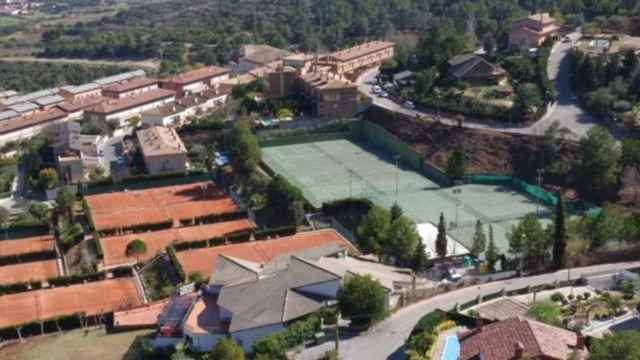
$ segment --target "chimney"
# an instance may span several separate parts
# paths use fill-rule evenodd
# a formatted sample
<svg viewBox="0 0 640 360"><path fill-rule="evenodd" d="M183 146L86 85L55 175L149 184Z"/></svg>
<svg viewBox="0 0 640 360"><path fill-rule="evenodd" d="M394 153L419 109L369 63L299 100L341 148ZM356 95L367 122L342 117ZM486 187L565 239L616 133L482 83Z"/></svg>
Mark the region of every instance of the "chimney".
<svg viewBox="0 0 640 360"><path fill-rule="evenodd" d="M481 317L477 317L476 320L476 331L478 332L482 332L483 328L483 319Z"/></svg>
<svg viewBox="0 0 640 360"><path fill-rule="evenodd" d="M524 345L519 341L514 345L516 346L515 351L515 359L522 359L524 355Z"/></svg>
<svg viewBox="0 0 640 360"><path fill-rule="evenodd" d="M581 349L585 349L586 345L585 337L580 330L577 334L576 345L576 349L583 350Z"/></svg>

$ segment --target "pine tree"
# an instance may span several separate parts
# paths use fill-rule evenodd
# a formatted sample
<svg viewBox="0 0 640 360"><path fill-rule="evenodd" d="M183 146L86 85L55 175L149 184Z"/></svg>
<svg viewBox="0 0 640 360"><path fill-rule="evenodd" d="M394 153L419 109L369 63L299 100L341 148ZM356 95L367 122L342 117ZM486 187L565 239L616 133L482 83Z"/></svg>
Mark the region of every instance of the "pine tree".
<svg viewBox="0 0 640 360"><path fill-rule="evenodd" d="M473 242L472 246L471 253L474 257L478 257L485 251L486 245L486 237L484 231L483 226L480 220L477 220L475 227L475 231L473 237Z"/></svg>
<svg viewBox="0 0 640 360"><path fill-rule="evenodd" d="M446 257L447 253L447 238L445 221L443 213L441 211L438 227L438 232L436 240L436 249L437 255L441 258Z"/></svg>
<svg viewBox="0 0 640 360"><path fill-rule="evenodd" d="M390 210L391 220L393 222L403 216L403 211L401 207L396 203L394 203Z"/></svg>
<svg viewBox="0 0 640 360"><path fill-rule="evenodd" d="M559 193L557 196L558 200L556 204L554 233L553 254L553 265L555 269L560 269L564 266L566 242L566 231L565 216L564 201L562 196Z"/></svg>
<svg viewBox="0 0 640 360"><path fill-rule="evenodd" d="M426 256L426 248L422 240L419 240L416 246L412 262L412 268L416 273L420 273L426 269L428 260Z"/></svg>
<svg viewBox="0 0 640 360"><path fill-rule="evenodd" d="M486 252L485 253L485 258L488 267L490 271L494 271L498 259L498 255L494 240L493 233L493 229L491 225L489 225L489 240Z"/></svg>

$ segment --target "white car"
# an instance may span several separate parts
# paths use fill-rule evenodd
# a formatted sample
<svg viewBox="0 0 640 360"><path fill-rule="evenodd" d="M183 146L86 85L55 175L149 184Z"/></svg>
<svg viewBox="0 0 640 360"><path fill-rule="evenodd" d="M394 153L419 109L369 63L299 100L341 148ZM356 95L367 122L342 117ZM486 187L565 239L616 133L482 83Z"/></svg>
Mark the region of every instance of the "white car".
<svg viewBox="0 0 640 360"><path fill-rule="evenodd" d="M389 96L389 94L387 92L383 91L382 90L379 94L380 96L384 98L388 98Z"/></svg>
<svg viewBox="0 0 640 360"><path fill-rule="evenodd" d="M414 109L415 107L414 103L411 101L405 101L403 104L404 107L408 109Z"/></svg>
<svg viewBox="0 0 640 360"><path fill-rule="evenodd" d="M380 86L376 85L375 84L372 88L372 90L374 94L378 94L382 92L382 90Z"/></svg>

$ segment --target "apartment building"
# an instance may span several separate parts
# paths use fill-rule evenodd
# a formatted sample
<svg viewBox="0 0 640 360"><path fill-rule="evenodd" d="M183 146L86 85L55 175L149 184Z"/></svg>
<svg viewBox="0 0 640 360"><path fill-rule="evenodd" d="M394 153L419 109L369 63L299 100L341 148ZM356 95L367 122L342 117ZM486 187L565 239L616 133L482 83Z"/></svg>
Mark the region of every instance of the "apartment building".
<svg viewBox="0 0 640 360"><path fill-rule="evenodd" d="M120 99L127 97L139 95L151 90L156 90L159 86L159 81L156 79L143 77L129 80L128 80L107 86L102 89L102 95L109 98Z"/></svg>
<svg viewBox="0 0 640 360"><path fill-rule="evenodd" d="M161 88L175 91L177 97L181 98L190 94L199 93L211 89L217 90L220 83L229 79L230 70L224 68L213 66L209 66L181 73L161 81L160 86Z"/></svg>
<svg viewBox="0 0 640 360"><path fill-rule="evenodd" d="M119 126L125 126L127 120L137 116L146 111L174 102L176 97L174 91L165 89L157 89L151 90L139 95L126 97L119 99L109 99L94 107L85 110L85 117L88 119L98 120L116 123Z"/></svg>
<svg viewBox="0 0 640 360"><path fill-rule="evenodd" d="M70 101L79 101L83 99L93 97L100 96L102 91L101 86L95 83L89 83L85 84L76 86L71 85L65 86L60 89L60 95L64 97Z"/></svg>
<svg viewBox="0 0 640 360"><path fill-rule="evenodd" d="M179 99L174 102L145 112L141 114L142 123L145 125L158 126L180 126L185 124L192 118L206 114L222 105L227 101L228 93L217 91L211 89L200 93L189 95Z"/></svg>
<svg viewBox="0 0 640 360"><path fill-rule="evenodd" d="M28 115L23 115L5 120L0 122L0 145L13 141L17 141L33 137L51 126L67 121L68 119L67 113L57 108L41 111Z"/></svg>
<svg viewBox="0 0 640 360"><path fill-rule="evenodd" d="M338 51L321 58L319 64L329 66L333 74L343 74L352 73L356 71L380 64L386 60L392 59L394 55L394 49L395 45L393 42L381 41L371 41L353 47Z"/></svg>

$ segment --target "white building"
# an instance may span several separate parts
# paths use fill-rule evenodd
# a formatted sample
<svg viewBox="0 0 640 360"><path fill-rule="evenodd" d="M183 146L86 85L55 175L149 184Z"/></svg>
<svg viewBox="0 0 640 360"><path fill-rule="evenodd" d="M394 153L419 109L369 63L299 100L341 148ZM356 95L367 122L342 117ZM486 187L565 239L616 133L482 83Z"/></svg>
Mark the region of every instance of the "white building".
<svg viewBox="0 0 640 360"><path fill-rule="evenodd" d="M22 140L30 138L57 124L63 123L68 120L67 113L57 108L48 110L40 111L30 115L25 115L8 119L0 122L0 146L9 142Z"/></svg>
<svg viewBox="0 0 640 360"><path fill-rule="evenodd" d="M436 245L436 241L438 233L438 227L432 223L423 223L421 224L417 224L417 230L426 249L427 258L432 259L437 257ZM458 256L469 254L469 250L457 240L448 234L447 235L447 257Z"/></svg>
<svg viewBox="0 0 640 360"><path fill-rule="evenodd" d="M116 123L118 126L123 127L127 125L126 120L130 119L137 116L146 111L171 103L175 102L175 92L167 89L154 89L139 95L127 97L120 99L108 99L97 106L90 109L85 110L85 117L89 119L98 120Z"/></svg>
<svg viewBox="0 0 640 360"><path fill-rule="evenodd" d="M201 93L186 96L178 100L174 103L165 105L145 112L141 114L142 123L146 125L157 126L180 126L188 123L190 119L205 115L223 104L227 101L228 94L218 92L214 90L209 90Z"/></svg>

